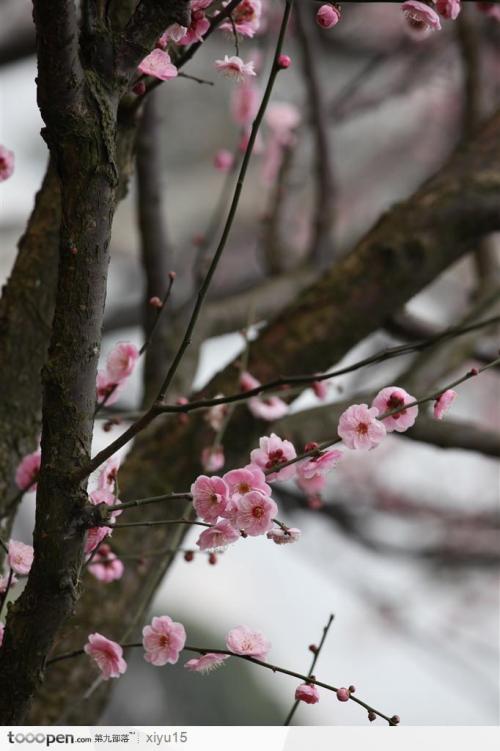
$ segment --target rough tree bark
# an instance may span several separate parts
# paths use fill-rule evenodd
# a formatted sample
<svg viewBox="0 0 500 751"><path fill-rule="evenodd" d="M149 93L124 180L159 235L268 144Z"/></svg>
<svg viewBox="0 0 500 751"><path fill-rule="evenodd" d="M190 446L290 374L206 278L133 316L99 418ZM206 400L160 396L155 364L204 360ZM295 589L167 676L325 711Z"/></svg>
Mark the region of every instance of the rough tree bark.
<svg viewBox="0 0 500 751"><path fill-rule="evenodd" d="M389 316L471 248L476 238L500 228L500 113L496 114L470 144L462 145L435 177L429 180L410 199L390 210L358 244L352 253L301 295L265 328L251 348L249 368L263 382L279 375L303 372L306 362L309 373L324 370L344 355L355 344L382 325ZM187 489L200 469L198 456L213 435L201 416L191 415L186 423L179 423L174 416L162 417L138 438L119 477L123 498L134 498ZM101 599L97 593L98 584L88 580L76 615L63 631L56 652L66 652L82 646L89 632L97 630L116 640L137 628L160 580L174 558L169 554L149 559L139 568L128 568L122 580ZM38 724L55 722L65 707L71 706L64 719L75 724L94 722L100 715L109 686L100 687L85 703L76 703L95 678L94 669L85 659L54 664L39 693L30 720ZM244 463L259 434L267 431L242 407L236 411L224 440L228 467ZM112 544L118 554L177 546L185 532L171 527L156 527L148 530L146 543L144 529L138 528L116 531ZM202 395L237 391L238 366L234 362L209 382ZM130 512L129 519L177 519L184 509L178 501Z"/></svg>
<svg viewBox="0 0 500 751"><path fill-rule="evenodd" d="M189 23L187 2L161 4L144 0L136 10L122 34L117 38L108 31L103 34L96 6L90 2L84 6L84 31L81 49L75 4L64 0L34 0L34 16L37 33L38 71L38 102L46 126L44 133L60 179L62 214L59 235L59 275L49 353L43 375L42 462L37 494L37 507L34 537L35 558L24 592L9 609L0 659L0 722L14 725L24 720L33 694L42 679L45 660L58 630L71 613L77 600L85 530L78 520L86 500L86 482L77 479L75 473L89 458L92 437L96 371L100 344L109 257L108 248L119 183L116 161L116 125L119 102L137 65L166 26L175 21Z"/></svg>

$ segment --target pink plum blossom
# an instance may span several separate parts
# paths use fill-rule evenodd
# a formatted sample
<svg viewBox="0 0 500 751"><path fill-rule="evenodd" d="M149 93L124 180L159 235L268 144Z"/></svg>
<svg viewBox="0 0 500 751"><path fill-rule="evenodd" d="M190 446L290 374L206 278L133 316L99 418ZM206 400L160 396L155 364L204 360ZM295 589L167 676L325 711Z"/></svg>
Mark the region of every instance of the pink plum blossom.
<svg viewBox="0 0 500 751"><path fill-rule="evenodd" d="M7 180L13 174L14 168L14 164L15 160L14 153L2 145L0 145L0 182Z"/></svg>
<svg viewBox="0 0 500 751"><path fill-rule="evenodd" d="M296 458L296 452L292 443L287 440L283 440L273 432L270 436L264 436L259 439L259 448L251 451L251 463L259 467L266 473L269 480L277 480L284 481L294 476L296 470L295 463L281 469L277 472L272 472L273 468L281 464Z"/></svg>
<svg viewBox="0 0 500 751"><path fill-rule="evenodd" d="M391 386L383 389L379 392L373 401L372 406L378 409L380 417L385 413L414 402L416 399L403 389L396 386ZM407 409L404 408L400 411L390 416L383 418L383 422L387 432L403 432L413 426L418 415L418 406L414 406Z"/></svg>
<svg viewBox="0 0 500 751"><path fill-rule="evenodd" d="M244 0L233 10L231 15L233 20L236 31L240 35L251 39L259 29L262 11L262 5L261 0ZM233 32L233 26L229 20L225 20L220 26L221 30ZM224 2L223 8L229 3Z"/></svg>
<svg viewBox="0 0 500 751"><path fill-rule="evenodd" d="M309 478L301 477L299 474L296 478L296 482L300 489L308 496L313 496L321 493L327 485L327 480L326 475L319 474Z"/></svg>
<svg viewBox="0 0 500 751"><path fill-rule="evenodd" d="M287 531L279 527L275 527L268 532L267 533L266 537L271 540L278 545L283 545L290 544L296 542L300 539L301 535L301 531L297 528L287 528Z"/></svg>
<svg viewBox="0 0 500 751"><path fill-rule="evenodd" d="M117 401L122 390L124 383L118 383L113 379L111 379L106 371L98 370L96 378L96 394L97 402L100 404L104 402L110 406Z"/></svg>
<svg viewBox="0 0 500 751"><path fill-rule="evenodd" d="M117 383L121 382L130 376L139 357L139 352L137 348L133 343L127 342L118 342L108 356L106 362L106 369L110 379Z"/></svg>
<svg viewBox="0 0 500 751"><path fill-rule="evenodd" d="M437 0L436 5L436 9L439 14L443 17L447 19L455 20L458 16L461 10L461 5L460 0Z"/></svg>
<svg viewBox="0 0 500 751"><path fill-rule="evenodd" d="M123 651L120 645L98 633L93 633L88 636L88 641L84 648L85 653L89 655L95 662L100 671L103 680L107 680L111 678L117 678L127 670L127 664L123 657Z"/></svg>
<svg viewBox="0 0 500 751"><path fill-rule="evenodd" d="M225 149L219 149L216 153L214 159L214 167L219 171L225 173L230 172L234 164L234 156L229 150Z"/></svg>
<svg viewBox="0 0 500 751"><path fill-rule="evenodd" d="M15 478L16 483L19 489L25 491L30 490L35 491L37 488L37 480L41 464L41 452L39 448L38 450L25 456L21 461L16 469Z"/></svg>
<svg viewBox="0 0 500 751"><path fill-rule="evenodd" d="M88 529L84 547L84 553L86 556L90 555L105 538L111 535L113 530L112 527L106 526L101 526Z"/></svg>
<svg viewBox="0 0 500 751"><path fill-rule="evenodd" d="M188 670L205 674L211 672L221 666L230 656L228 655L213 653L206 653L200 657L191 659L185 663L184 667Z"/></svg>
<svg viewBox="0 0 500 751"><path fill-rule="evenodd" d="M186 632L184 626L180 623L176 623L168 616L161 616L152 618L152 623L143 628L143 645L146 652L144 656L145 660L156 666L162 666L168 663L175 664L178 660L179 654L184 647L186 640Z"/></svg>
<svg viewBox="0 0 500 751"><path fill-rule="evenodd" d="M289 408L287 404L277 396L257 396L252 398L248 402L248 408L255 417L268 421L274 421L287 414ZM249 373L243 373L240 379L241 386L244 391L251 390L262 384Z"/></svg>
<svg viewBox="0 0 500 751"><path fill-rule="evenodd" d="M315 704L319 702L319 693L316 685L312 684L303 683L297 687L295 693L295 697L296 701L301 701L308 704Z"/></svg>
<svg viewBox="0 0 500 751"><path fill-rule="evenodd" d="M440 30L441 26L439 16L430 6L418 0L407 0L401 6L408 23L409 28L417 32L421 35L425 35L432 31Z"/></svg>
<svg viewBox="0 0 500 751"><path fill-rule="evenodd" d="M124 565L111 550L108 545L101 545L88 567L90 573L97 579L103 582L108 583L118 580L122 577L124 570Z"/></svg>
<svg viewBox="0 0 500 751"><path fill-rule="evenodd" d="M246 63L238 56L229 56L226 54L223 60L216 60L215 65L216 69L227 77L235 80L241 82L256 74L253 60Z"/></svg>
<svg viewBox="0 0 500 751"><path fill-rule="evenodd" d="M323 5L316 11L316 23L321 27L325 29L329 29L335 26L341 20L341 12L337 6L328 3Z"/></svg>
<svg viewBox="0 0 500 751"><path fill-rule="evenodd" d="M160 80L167 81L177 77L178 73L176 66L171 61L170 55L165 51L156 47L149 55L142 60L137 69L143 74L154 77Z"/></svg>
<svg viewBox="0 0 500 751"><path fill-rule="evenodd" d="M258 491L252 491L240 497L236 504L236 526L251 536L256 536L264 534L270 530L273 524L273 519L276 515L278 511L277 505L273 499L264 495Z"/></svg>
<svg viewBox="0 0 500 751"><path fill-rule="evenodd" d="M229 489L229 495L233 500L237 500L242 496L252 491L259 491L265 495L271 495L271 488L266 482L266 478L264 473L259 467L249 464L246 468L231 470L224 474L223 478Z"/></svg>
<svg viewBox="0 0 500 751"><path fill-rule="evenodd" d="M191 492L193 496L193 505L198 515L205 521L209 523L215 523L218 517L223 515L228 502L228 488L223 479L217 476L209 477L201 474L191 486Z"/></svg>
<svg viewBox="0 0 500 751"><path fill-rule="evenodd" d="M196 544L197 544L201 551L210 550L223 549L228 545L235 542L240 539L240 534L239 530L235 529L227 519L222 519L214 526L207 529L202 532Z"/></svg>
<svg viewBox="0 0 500 751"><path fill-rule="evenodd" d="M261 631L255 631L244 625L240 625L227 633L226 642L227 648L235 654L251 656L260 659L265 659L271 647L270 643Z"/></svg>
<svg viewBox="0 0 500 751"><path fill-rule="evenodd" d="M355 405L350 406L340 417L338 427L338 434L348 448L353 449L370 449L374 448L382 441L386 434L386 429L384 424L376 419L379 413L378 409L374 407L370 408L365 404Z"/></svg>
<svg viewBox="0 0 500 751"><path fill-rule="evenodd" d="M12 570L17 574L23 576L28 575L33 562L34 554L33 547L18 541L10 540L8 546L8 550L7 561Z"/></svg>
<svg viewBox="0 0 500 751"><path fill-rule="evenodd" d="M457 392L451 389L448 389L439 395L434 404L434 408L433 412L435 419L441 420L451 405L458 395Z"/></svg>
<svg viewBox="0 0 500 751"><path fill-rule="evenodd" d="M119 500L114 494L107 490L98 488L89 494L89 502L93 505L105 504L108 506L113 506L121 502ZM110 518L114 520L117 516L121 515L122 511L119 510L111 512Z"/></svg>
<svg viewBox="0 0 500 751"><path fill-rule="evenodd" d="M177 43L181 45L189 45L195 42L202 42L204 35L208 30L210 26L210 22L206 17L204 10L209 6L210 6L213 0L192 0L191 7L191 20L190 25L183 36L177 40Z"/></svg>
<svg viewBox="0 0 500 751"><path fill-rule="evenodd" d="M120 460L118 456L115 455L108 459L103 468L99 474L98 485L98 489L113 492L116 487L117 476L120 464Z"/></svg>
<svg viewBox="0 0 500 751"><path fill-rule="evenodd" d="M244 127L248 127L253 121L258 111L260 100L259 90L254 81L250 79L246 79L233 89L231 97L231 114L235 123Z"/></svg>
<svg viewBox="0 0 500 751"><path fill-rule="evenodd" d="M208 472L215 472L224 467L225 459L224 451L222 445L217 447L208 447L203 450L201 456L201 463L204 470Z"/></svg>
<svg viewBox="0 0 500 751"><path fill-rule="evenodd" d="M297 463L297 473L301 478L308 479L312 479L318 475L323 476L332 470L343 457L342 451L334 449L322 451L318 456L311 456L304 459ZM311 443L306 445L305 450L309 451L317 448L318 444Z"/></svg>

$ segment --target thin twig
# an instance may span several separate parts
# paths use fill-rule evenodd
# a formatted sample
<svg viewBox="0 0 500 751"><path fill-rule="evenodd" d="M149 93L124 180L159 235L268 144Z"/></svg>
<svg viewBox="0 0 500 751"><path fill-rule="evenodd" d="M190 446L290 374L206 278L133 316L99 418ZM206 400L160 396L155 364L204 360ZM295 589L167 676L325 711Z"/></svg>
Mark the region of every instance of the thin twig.
<svg viewBox="0 0 500 751"><path fill-rule="evenodd" d="M323 630L322 636L319 645L315 648L311 665L308 674L309 678L314 675L314 670L321 651L326 640L330 627L332 624L335 616L331 614L327 623ZM284 723L284 727L290 725L292 719L301 701L296 700L293 705Z"/></svg>

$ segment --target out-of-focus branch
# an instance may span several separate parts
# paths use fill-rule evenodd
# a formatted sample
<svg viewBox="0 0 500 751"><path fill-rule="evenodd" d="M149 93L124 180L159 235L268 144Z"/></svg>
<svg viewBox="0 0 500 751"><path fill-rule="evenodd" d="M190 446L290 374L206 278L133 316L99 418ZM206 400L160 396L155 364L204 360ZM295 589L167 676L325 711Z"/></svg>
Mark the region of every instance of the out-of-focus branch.
<svg viewBox="0 0 500 751"><path fill-rule="evenodd" d="M163 174L161 158L160 121L157 104L157 92L151 92L146 101L137 141L137 205L142 261L146 282L145 299L143 305L143 328L145 338L157 319L157 310L148 303L152 297L162 298L168 283L168 274L172 267L171 249L166 227L162 203L163 189ZM164 373L165 363L165 353L170 326L169 315L164 315L159 319L151 346L146 350L144 377L144 400L148 404L158 391Z"/></svg>
<svg viewBox="0 0 500 751"><path fill-rule="evenodd" d="M334 205L335 189L331 151L323 93L324 89L321 85L317 68L317 63L313 48L314 42L312 36L312 14L308 6L304 6L299 1L295 7L296 30L301 50L302 65L308 103L310 124L314 136L315 150L314 168L315 176L315 192L313 206L312 232L308 254L309 258L315 263L323 266L332 258L332 243L331 232L334 219Z"/></svg>

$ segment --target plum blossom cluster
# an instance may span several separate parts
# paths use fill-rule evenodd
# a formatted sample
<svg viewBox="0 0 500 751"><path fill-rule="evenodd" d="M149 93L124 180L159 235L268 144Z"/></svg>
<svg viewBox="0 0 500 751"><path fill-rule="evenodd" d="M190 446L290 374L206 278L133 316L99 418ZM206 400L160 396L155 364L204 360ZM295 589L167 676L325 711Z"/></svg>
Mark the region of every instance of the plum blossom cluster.
<svg viewBox="0 0 500 751"><path fill-rule="evenodd" d="M169 615L155 616L150 623L142 629L142 644L145 661L156 667L162 667L168 664L176 664L181 653L185 648L187 635L183 623L175 622ZM127 669L127 664L123 656L123 646L96 632L89 635L83 650L95 663L103 680L120 677ZM242 624L230 630L226 637L226 646L228 651L235 655L252 657L264 660L272 646L261 631L254 630ZM201 652L199 657L188 660L184 666L188 671L206 674L221 666L232 655L228 654L198 650L191 650Z"/></svg>
<svg viewBox="0 0 500 751"><path fill-rule="evenodd" d="M111 405L116 402L128 379L132 372L139 357L139 351L135 345L129 342L119 342L108 355L105 369L98 371L97 375L96 384L97 400L100 405Z"/></svg>

